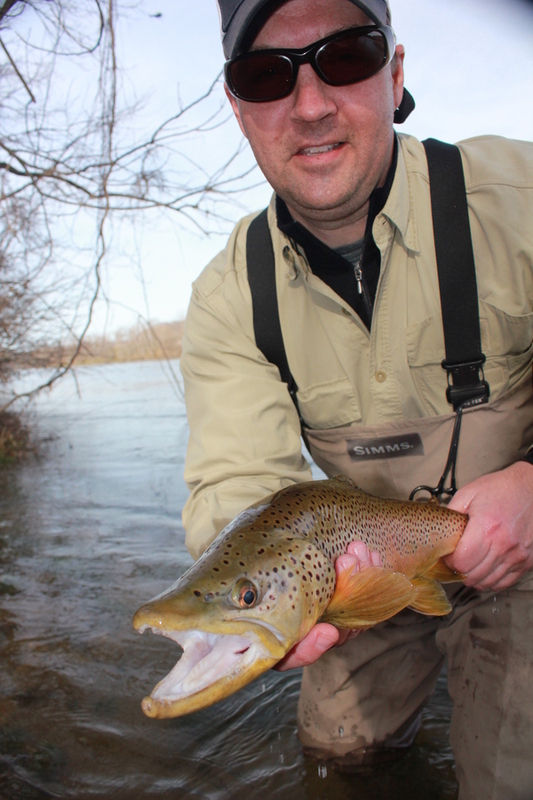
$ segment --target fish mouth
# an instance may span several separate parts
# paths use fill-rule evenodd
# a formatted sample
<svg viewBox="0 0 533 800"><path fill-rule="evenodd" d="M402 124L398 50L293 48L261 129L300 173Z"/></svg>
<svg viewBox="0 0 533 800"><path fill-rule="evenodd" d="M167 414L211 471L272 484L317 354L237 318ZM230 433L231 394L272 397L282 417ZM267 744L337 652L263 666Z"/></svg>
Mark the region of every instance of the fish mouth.
<svg viewBox="0 0 533 800"><path fill-rule="evenodd" d="M182 648L183 653L170 673L157 684L149 696L142 701L142 710L148 716L154 718L170 718L184 715L211 705L238 690L279 661L283 654L275 653L265 644L264 637L248 629L242 635L230 633L226 634L213 633L197 630L168 631L146 624L138 628L140 633L150 630L173 640Z"/></svg>

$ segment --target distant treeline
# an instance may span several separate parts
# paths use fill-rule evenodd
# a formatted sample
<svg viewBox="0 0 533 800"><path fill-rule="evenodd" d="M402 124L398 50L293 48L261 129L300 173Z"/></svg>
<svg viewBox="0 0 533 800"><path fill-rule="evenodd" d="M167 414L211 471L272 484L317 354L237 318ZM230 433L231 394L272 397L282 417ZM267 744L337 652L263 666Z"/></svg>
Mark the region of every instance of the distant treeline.
<svg viewBox="0 0 533 800"><path fill-rule="evenodd" d="M183 327L183 321L176 322L140 324L128 329L120 329L112 336L86 337L75 360L76 365L151 360L174 359L180 358ZM49 361L57 361L58 354L62 363L68 363L75 349L63 346L59 347L41 348L38 353L34 353L34 360L42 365Z"/></svg>

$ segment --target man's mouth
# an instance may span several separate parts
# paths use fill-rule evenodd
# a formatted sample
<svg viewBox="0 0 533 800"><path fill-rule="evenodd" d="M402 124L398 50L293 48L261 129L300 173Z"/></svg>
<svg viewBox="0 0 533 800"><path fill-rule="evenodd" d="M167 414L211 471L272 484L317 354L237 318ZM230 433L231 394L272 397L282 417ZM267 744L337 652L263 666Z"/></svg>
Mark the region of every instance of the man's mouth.
<svg viewBox="0 0 533 800"><path fill-rule="evenodd" d="M303 148L298 151L298 155L311 156L319 155L325 153L335 150L339 148L343 145L343 142L335 142L337 143L326 144L318 146L312 146Z"/></svg>

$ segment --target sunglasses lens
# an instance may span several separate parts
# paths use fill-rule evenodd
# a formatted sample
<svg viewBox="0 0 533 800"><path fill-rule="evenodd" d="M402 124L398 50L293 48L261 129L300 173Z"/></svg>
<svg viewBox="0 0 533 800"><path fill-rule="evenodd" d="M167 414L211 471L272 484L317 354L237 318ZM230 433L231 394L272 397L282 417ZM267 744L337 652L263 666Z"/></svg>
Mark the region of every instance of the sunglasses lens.
<svg viewBox="0 0 533 800"><path fill-rule="evenodd" d="M347 85L361 81L373 75L384 65L387 55L387 45L384 35L377 30L360 35L355 32L328 43L317 53L316 62L319 69L328 84L338 86Z"/></svg>
<svg viewBox="0 0 533 800"><path fill-rule="evenodd" d="M252 52L242 59L229 64L226 76L230 88L238 97L252 102L257 101L264 102L281 98L291 93L293 71L290 59L279 54L269 54L262 52L255 56Z"/></svg>

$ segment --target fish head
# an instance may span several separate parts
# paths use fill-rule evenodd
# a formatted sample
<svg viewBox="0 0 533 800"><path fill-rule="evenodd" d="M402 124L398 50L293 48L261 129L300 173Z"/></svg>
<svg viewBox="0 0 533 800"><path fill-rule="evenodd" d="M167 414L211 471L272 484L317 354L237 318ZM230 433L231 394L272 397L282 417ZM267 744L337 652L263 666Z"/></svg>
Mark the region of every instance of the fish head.
<svg viewBox="0 0 533 800"><path fill-rule="evenodd" d="M308 541L249 526L223 532L196 563L169 589L139 609L132 624L139 631L151 630L176 641L185 651L176 666L143 702L143 712L152 717L174 717L203 708L231 694L273 666L312 628L333 594L335 582L334 568L324 554Z"/></svg>

